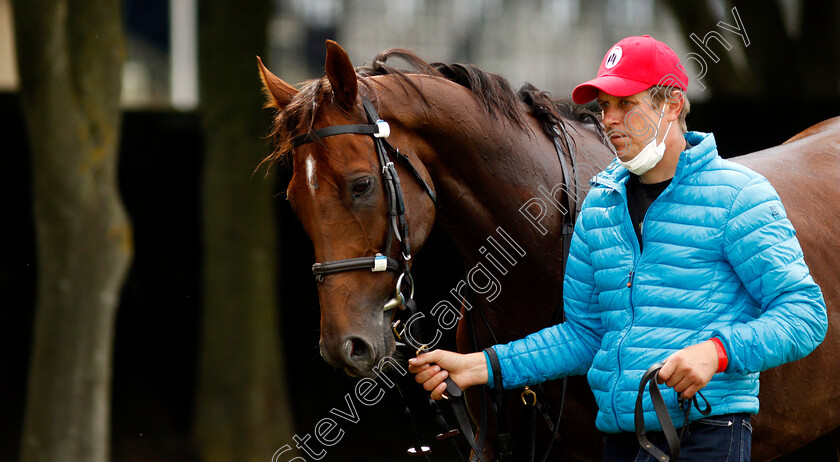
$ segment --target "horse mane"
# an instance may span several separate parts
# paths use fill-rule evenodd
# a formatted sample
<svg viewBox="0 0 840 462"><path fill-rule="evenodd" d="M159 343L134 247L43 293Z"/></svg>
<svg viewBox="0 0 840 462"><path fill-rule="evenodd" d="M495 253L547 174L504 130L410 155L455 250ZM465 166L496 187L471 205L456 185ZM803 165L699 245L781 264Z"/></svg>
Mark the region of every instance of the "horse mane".
<svg viewBox="0 0 840 462"><path fill-rule="evenodd" d="M382 52L374 58L371 64L363 66L357 69L357 74L364 77L387 75L395 75L410 85L414 83L404 78L407 74L417 74L441 77L458 84L470 90L488 113L494 117L505 117L522 129L526 129L527 125L524 115L518 103L517 96L506 79L500 75L484 71L471 64L448 64L437 62L429 64L410 51L405 49L394 48ZM409 69L405 70L386 64L395 58L403 61L409 65Z"/></svg>
<svg viewBox="0 0 840 462"><path fill-rule="evenodd" d="M474 65L462 64L428 63L409 50L398 48L392 48L375 55L371 63L355 68L361 83L367 86L364 79L375 76L393 75L406 85L411 86L422 97L422 93L408 75L426 75L444 78L469 89L488 113L494 117L503 117L524 130L528 130L525 112L519 103L523 102L533 113L548 136L557 136L556 128L564 133L567 129L564 119L593 124L599 132L604 132L599 119L591 107L584 105L577 105L567 99L553 100L548 92L539 90L529 83L525 83L518 92L514 91L508 81L503 76L482 70ZM332 96L330 83L325 76L304 83L295 97L275 118L270 135L274 142L275 150L258 165L257 170L265 163L272 164L277 163L288 166L292 147L292 139L299 134L312 132L318 108ZM407 64L408 69L390 65L387 61L397 59Z"/></svg>

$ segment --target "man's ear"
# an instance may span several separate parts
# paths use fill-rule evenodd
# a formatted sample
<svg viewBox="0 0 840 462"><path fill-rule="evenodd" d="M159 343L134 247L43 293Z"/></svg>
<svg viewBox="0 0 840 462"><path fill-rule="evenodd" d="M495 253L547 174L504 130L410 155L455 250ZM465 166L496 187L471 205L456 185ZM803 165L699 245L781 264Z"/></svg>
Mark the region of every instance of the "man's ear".
<svg viewBox="0 0 840 462"><path fill-rule="evenodd" d="M668 113L667 115L670 120L677 120L680 114L685 103L685 93L678 89L672 89L669 96L665 99L669 104L667 109Z"/></svg>
<svg viewBox="0 0 840 462"><path fill-rule="evenodd" d="M270 107L282 110L292 99L298 91L293 87L269 71L264 65L260 57L257 55L257 60L261 79L263 84L263 90L267 97L267 101L264 107Z"/></svg>

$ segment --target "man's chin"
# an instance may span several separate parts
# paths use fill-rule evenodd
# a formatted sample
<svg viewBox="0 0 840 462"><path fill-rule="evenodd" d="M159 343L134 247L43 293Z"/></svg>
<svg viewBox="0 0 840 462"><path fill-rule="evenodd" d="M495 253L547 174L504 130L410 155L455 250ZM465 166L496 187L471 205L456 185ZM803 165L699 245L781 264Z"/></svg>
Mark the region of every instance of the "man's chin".
<svg viewBox="0 0 840 462"><path fill-rule="evenodd" d="M638 153L633 151L625 146L624 144L617 145L619 146L614 145L616 152L616 157L622 161L627 162L633 159Z"/></svg>
<svg viewBox="0 0 840 462"><path fill-rule="evenodd" d="M608 139L619 157L624 157L628 155L632 149L631 145L629 141L626 136L613 136Z"/></svg>

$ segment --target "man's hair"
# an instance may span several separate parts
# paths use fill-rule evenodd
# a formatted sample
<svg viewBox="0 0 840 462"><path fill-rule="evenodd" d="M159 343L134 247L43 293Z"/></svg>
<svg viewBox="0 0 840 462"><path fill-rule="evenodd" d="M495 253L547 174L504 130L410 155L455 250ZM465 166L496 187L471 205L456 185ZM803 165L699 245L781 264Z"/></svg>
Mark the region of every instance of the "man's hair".
<svg viewBox="0 0 840 462"><path fill-rule="evenodd" d="M677 120L679 126L684 135L687 131L686 117L690 111L690 103L685 92L675 87L661 86L654 86L650 88L649 93L652 103L656 106L661 108L665 101L666 95L670 95L669 102L676 102L682 99L684 104Z"/></svg>

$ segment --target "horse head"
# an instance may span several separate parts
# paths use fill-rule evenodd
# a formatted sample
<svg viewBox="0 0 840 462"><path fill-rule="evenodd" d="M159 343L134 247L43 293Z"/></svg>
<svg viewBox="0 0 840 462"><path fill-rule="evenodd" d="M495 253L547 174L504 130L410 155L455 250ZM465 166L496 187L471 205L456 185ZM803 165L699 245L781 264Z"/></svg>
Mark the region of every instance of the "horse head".
<svg viewBox="0 0 840 462"><path fill-rule="evenodd" d="M358 76L346 52L335 42L327 41L326 76L306 83L298 90L273 74L259 61L260 72L268 100L266 106L276 108L273 133L275 151L266 161L286 161L292 173L286 192L287 199L313 244L317 262L373 261L377 253L389 258L389 271L371 271L376 264L318 276L318 291L321 313L320 353L332 365L343 368L352 375L371 376L379 362L394 353L396 345L390 322L394 312L384 307L393 307L398 277L410 267L410 255L403 255L409 241L411 253L418 251L429 234L435 218L435 205L427 196L433 195L431 179L420 158L422 147L416 148L396 118L388 119L394 131L390 138L407 158L403 164L392 162L402 180L396 183L405 205L404 219L407 224L401 227L391 215L393 201L383 171L384 166L373 134L350 131L332 135L320 130L329 127L354 126L376 127L363 106L362 93L373 99L373 93L365 79Z"/></svg>

